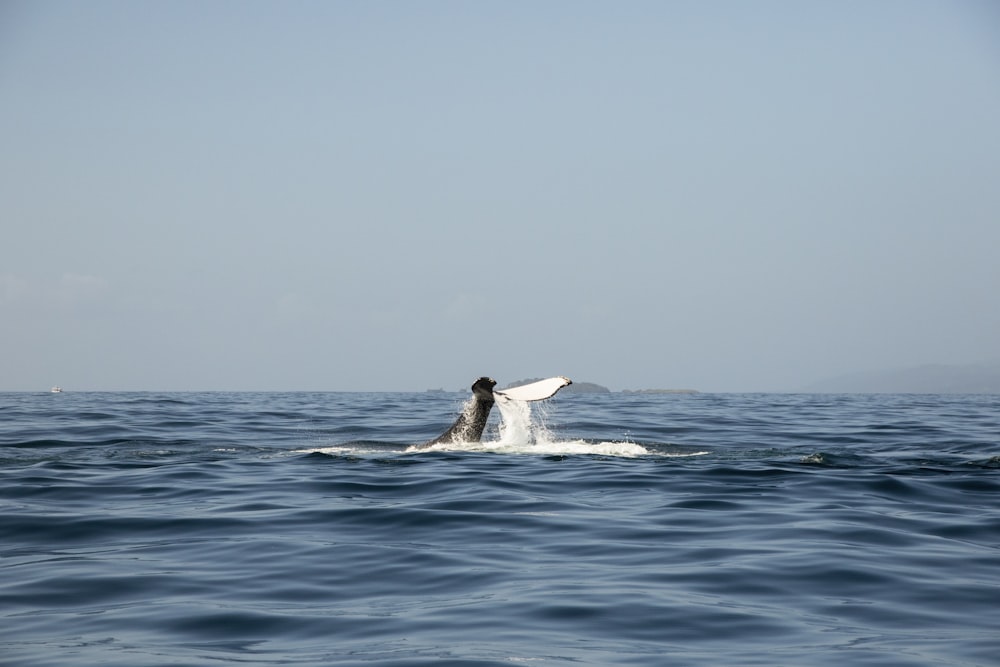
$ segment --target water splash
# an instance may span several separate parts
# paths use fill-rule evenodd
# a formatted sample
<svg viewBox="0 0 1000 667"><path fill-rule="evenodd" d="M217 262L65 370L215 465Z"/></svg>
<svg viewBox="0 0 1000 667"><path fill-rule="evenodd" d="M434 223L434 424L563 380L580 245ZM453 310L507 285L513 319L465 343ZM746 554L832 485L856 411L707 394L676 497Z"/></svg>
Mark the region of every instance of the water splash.
<svg viewBox="0 0 1000 667"><path fill-rule="evenodd" d="M405 446L390 442L358 441L294 450L298 454L322 454L332 456L375 456L435 452L467 452L546 456L601 456L631 458L642 457L693 457L709 454L704 450L692 451L658 445L642 445L635 443L627 432L622 440L600 441L561 438L547 428L547 402L527 402L498 397L497 404L500 420L496 428L487 430L482 441L461 441L432 444L416 444ZM463 405L463 409L469 409L472 403L471 399Z"/></svg>
<svg viewBox="0 0 1000 667"><path fill-rule="evenodd" d="M575 455L598 455L622 457L646 456L654 453L642 446L628 441L595 443L582 440L560 440L546 427L544 416L538 419L533 413L533 406L542 406L539 402L528 402L498 397L496 404L501 417L496 439L479 442L458 442L442 443L429 446L411 446L405 450L408 452L445 451L465 451L556 456Z"/></svg>
<svg viewBox="0 0 1000 667"><path fill-rule="evenodd" d="M501 422L499 428L499 439L496 445L503 446L521 446L533 444L540 440L550 440L550 434L541 422L535 424L532 419L532 403L499 397L496 404L501 416Z"/></svg>

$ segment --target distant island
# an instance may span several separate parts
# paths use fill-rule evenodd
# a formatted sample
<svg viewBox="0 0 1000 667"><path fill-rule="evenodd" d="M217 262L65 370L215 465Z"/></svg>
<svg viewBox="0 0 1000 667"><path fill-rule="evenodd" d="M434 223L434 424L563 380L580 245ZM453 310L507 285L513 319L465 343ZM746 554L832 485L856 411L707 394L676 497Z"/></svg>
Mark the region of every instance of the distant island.
<svg viewBox="0 0 1000 667"><path fill-rule="evenodd" d="M599 384L588 382L574 382L561 390L562 393L610 393L610 389Z"/></svg>
<svg viewBox="0 0 1000 667"><path fill-rule="evenodd" d="M697 390L691 389L640 389L638 390L622 390L622 394L696 394L701 393Z"/></svg>
<svg viewBox="0 0 1000 667"><path fill-rule="evenodd" d="M594 394L612 393L610 389L602 385L591 382L574 382L562 389L560 393L565 394L567 393ZM637 390L624 390L620 393L627 394L695 394L700 393L696 390L690 389L641 389ZM527 384L541 380L543 378L531 378L512 382L501 388L506 389Z"/></svg>
<svg viewBox="0 0 1000 667"><path fill-rule="evenodd" d="M969 365L952 365L934 364L884 371L854 373L817 382L802 389L808 393L914 393L967 394L1000 394L1000 362Z"/></svg>

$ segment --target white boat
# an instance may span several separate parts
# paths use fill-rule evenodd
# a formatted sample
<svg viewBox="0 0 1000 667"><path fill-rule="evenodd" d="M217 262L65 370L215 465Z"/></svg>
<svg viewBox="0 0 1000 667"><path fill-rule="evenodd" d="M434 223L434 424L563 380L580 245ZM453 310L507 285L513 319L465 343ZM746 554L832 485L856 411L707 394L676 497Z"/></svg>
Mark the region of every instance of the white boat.
<svg viewBox="0 0 1000 667"><path fill-rule="evenodd" d="M57 386L53 386L50 391L52 393L62 393L63 391L61 387Z"/></svg>

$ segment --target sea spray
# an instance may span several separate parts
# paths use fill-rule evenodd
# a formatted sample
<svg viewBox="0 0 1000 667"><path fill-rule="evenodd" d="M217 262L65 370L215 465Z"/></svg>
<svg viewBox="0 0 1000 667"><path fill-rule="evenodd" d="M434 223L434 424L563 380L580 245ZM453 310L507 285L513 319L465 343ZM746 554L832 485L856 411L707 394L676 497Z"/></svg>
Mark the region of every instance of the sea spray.
<svg viewBox="0 0 1000 667"><path fill-rule="evenodd" d="M499 425L499 440L495 444L499 446L513 446L533 444L536 440L536 427L533 423L531 406L529 402L501 398L495 403L501 414L501 421Z"/></svg>

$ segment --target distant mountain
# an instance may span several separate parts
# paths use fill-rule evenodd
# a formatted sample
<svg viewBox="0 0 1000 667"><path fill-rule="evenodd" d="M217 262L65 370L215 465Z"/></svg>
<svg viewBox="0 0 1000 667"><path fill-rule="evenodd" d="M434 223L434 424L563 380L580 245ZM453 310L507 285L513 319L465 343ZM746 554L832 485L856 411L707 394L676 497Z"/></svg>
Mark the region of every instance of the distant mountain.
<svg viewBox="0 0 1000 667"><path fill-rule="evenodd" d="M1000 393L1000 363L970 365L930 365L886 371L855 373L825 380L806 387L802 390L811 393L945 393L950 394L973 393Z"/></svg>
<svg viewBox="0 0 1000 667"><path fill-rule="evenodd" d="M610 393L610 389L604 386L595 383L587 382L574 382L562 389L562 393Z"/></svg>
<svg viewBox="0 0 1000 667"><path fill-rule="evenodd" d="M701 393L697 390L691 389L648 389L630 390L626 389L621 391L624 394L696 394Z"/></svg>

